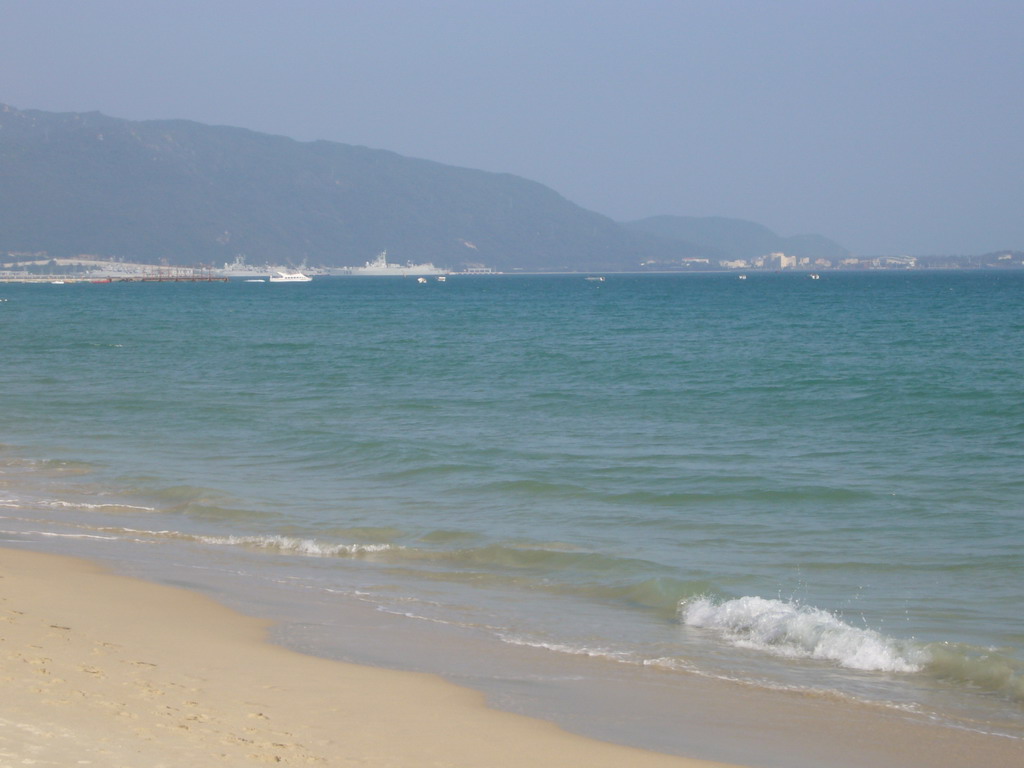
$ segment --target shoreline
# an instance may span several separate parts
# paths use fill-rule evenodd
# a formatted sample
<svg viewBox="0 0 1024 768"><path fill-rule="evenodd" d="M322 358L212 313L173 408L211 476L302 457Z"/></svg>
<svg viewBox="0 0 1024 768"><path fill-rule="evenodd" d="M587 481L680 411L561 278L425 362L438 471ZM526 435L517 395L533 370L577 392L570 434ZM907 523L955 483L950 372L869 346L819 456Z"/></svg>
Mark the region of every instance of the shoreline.
<svg viewBox="0 0 1024 768"><path fill-rule="evenodd" d="M551 765L662 768L711 768L725 764L671 756L574 735L544 721L487 708L483 695L432 675L362 666L304 655L268 642L271 621L246 617L198 593L121 576L89 560L0 547L0 655L5 700L0 707L0 763L48 766L97 763L110 766L239 765L267 762L285 765L492 766Z"/></svg>
<svg viewBox="0 0 1024 768"><path fill-rule="evenodd" d="M655 752L759 768L948 768L1024 765L1024 616L1018 613L1024 520L1016 515L1015 452L1006 426L1024 418L1014 384L1024 375L1024 339L1011 334L1021 280L978 273L924 278L869 276L818 282L778 275L752 294L727 278L616 278L614 297L575 277L466 281L454 294L379 281L363 287L325 280L311 293L201 287L76 292L65 301L46 289L12 289L3 310L10 331L0 468L2 546L83 557L122 575L201 593L242 615L270 620L269 642L314 657L435 675L484 696L489 707L550 722L570 732Z"/></svg>
<svg viewBox="0 0 1024 768"><path fill-rule="evenodd" d="M837 275L893 273L904 274L945 274L953 272L999 274L1012 274L1024 271L1018 266L940 266L914 267L820 267L801 266L785 269L775 269L759 267L706 269L694 268L630 270L537 271L520 271L411 273L398 275L378 274L355 274L329 270L352 269L351 267L318 267L306 269L304 273L317 278L388 277L414 278L419 276L432 277L440 276L461 278L494 277L582 277L604 275L623 277L657 277L695 275L706 276L721 275L745 279L751 275L769 276L790 275L807 276ZM180 266L139 265L140 271L127 273L104 270L86 274L62 273L23 275L7 270L0 270L0 284L18 285L31 284L47 284L55 282L88 284L173 282L178 283L216 283L239 282L246 278L267 278L271 272L291 268L274 266L243 272L211 268Z"/></svg>
<svg viewBox="0 0 1024 768"><path fill-rule="evenodd" d="M833 698L754 689L696 678L664 688L660 708L693 747L659 752L659 745L625 746L612 734L534 713L493 708L485 691L435 674L328 658L279 645L281 625L252 603L239 610L224 605L198 585L168 586L146 574L122 575L103 560L0 545L0 673L5 693L0 709L0 765L60 766L92 763L115 766L168 766L186 764L250 765L262 761L285 765L492 766L552 765L669 768L829 766L851 768L869 764L890 768L958 768L973 764L1016 767L1024 755L1022 742L942 725ZM597 687L590 696L628 720L633 711L617 690Z"/></svg>

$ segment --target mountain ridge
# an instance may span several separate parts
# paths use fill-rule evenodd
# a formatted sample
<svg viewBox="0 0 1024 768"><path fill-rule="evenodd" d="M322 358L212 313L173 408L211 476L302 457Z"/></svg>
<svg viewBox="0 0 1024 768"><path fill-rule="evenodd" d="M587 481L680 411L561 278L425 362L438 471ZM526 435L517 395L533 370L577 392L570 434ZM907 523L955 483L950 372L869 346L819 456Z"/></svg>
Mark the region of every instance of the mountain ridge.
<svg viewBox="0 0 1024 768"><path fill-rule="evenodd" d="M645 262L680 265L687 259L716 259L729 249L615 221L577 205L543 184L517 176L457 167L377 149L320 140L307 142L230 126L211 126L187 120L128 121L98 113L52 113L0 105L0 167L6 182L0 186L0 252L44 251L56 257L89 254L181 264L230 262L242 254L252 263L308 263L329 266L360 264L386 248L395 261L431 261L450 268L479 263L501 271L636 270Z"/></svg>

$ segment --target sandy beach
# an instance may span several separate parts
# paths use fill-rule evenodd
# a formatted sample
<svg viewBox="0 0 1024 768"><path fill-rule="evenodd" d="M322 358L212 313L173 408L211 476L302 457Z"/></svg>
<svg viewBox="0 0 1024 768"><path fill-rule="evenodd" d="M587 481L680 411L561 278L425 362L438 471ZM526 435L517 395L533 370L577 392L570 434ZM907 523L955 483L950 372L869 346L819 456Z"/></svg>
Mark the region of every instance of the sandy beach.
<svg viewBox="0 0 1024 768"><path fill-rule="evenodd" d="M236 765L270 764L340 766L621 766L693 768L715 765L609 744L569 734L546 722L486 708L482 695L429 675L358 666L301 655L265 642L268 623L238 614L199 594L114 575L100 566L84 560L0 548L0 680L4 689L0 713L0 765L70 766L75 765L129 766Z"/></svg>
<svg viewBox="0 0 1024 768"><path fill-rule="evenodd" d="M433 675L339 662L301 654L267 642L271 622L242 615L197 592L118 575L98 563L77 558L0 547L0 767L98 765L115 768L193 765L452 766L637 766L641 768L708 768L722 763L656 753L572 734L547 721L490 709L483 695ZM682 728L691 720L715 743L750 742L751 764L959 768L972 765L1019 766L1020 742L908 719L886 717L871 709L826 699L807 700L740 689L729 691L694 680L689 683L691 705L677 712Z"/></svg>

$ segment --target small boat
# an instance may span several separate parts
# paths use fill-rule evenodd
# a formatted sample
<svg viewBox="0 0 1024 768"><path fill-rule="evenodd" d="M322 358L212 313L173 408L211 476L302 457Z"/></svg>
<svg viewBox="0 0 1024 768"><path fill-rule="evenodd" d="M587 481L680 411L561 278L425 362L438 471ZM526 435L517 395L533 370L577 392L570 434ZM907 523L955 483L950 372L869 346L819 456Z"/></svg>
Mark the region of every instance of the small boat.
<svg viewBox="0 0 1024 768"><path fill-rule="evenodd" d="M265 279L259 278L252 278L248 279L245 279L244 282L251 283L265 283L266 281Z"/></svg>
<svg viewBox="0 0 1024 768"><path fill-rule="evenodd" d="M584 279L588 281L603 282L605 281L605 277L601 276L591 276Z"/></svg>
<svg viewBox="0 0 1024 768"><path fill-rule="evenodd" d="M446 282L446 276L441 275L443 276L439 276L435 279L439 282Z"/></svg>
<svg viewBox="0 0 1024 768"><path fill-rule="evenodd" d="M269 277L269 282L276 283L310 282L312 278L303 274L300 272L288 273L278 270L276 274Z"/></svg>
<svg viewBox="0 0 1024 768"><path fill-rule="evenodd" d="M747 275L743 274L740 274L738 277L739 280L745 280L747 279Z"/></svg>
<svg viewBox="0 0 1024 768"><path fill-rule="evenodd" d="M417 277L417 282L421 284L424 284L428 282L426 278L424 277L419 277L418 279Z"/></svg>
<svg viewBox="0 0 1024 768"><path fill-rule="evenodd" d="M816 273L812 273L811 275L810 273L810 279L814 280L818 280L820 279L820 275Z"/></svg>

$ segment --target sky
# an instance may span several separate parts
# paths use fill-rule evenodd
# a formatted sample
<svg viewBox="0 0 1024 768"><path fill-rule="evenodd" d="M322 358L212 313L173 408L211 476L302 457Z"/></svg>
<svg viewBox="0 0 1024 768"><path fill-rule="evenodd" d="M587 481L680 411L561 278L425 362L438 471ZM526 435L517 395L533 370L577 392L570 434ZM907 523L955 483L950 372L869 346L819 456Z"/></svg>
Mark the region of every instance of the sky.
<svg viewBox="0 0 1024 768"><path fill-rule="evenodd" d="M540 182L577 204L622 222L658 215L722 216L755 221L782 235L821 233L860 254L976 254L1024 247L1024 3L1019 0L104 0L0 0L0 104L57 112L95 111L132 120L179 118L289 136L373 147L448 164L522 176Z"/></svg>

